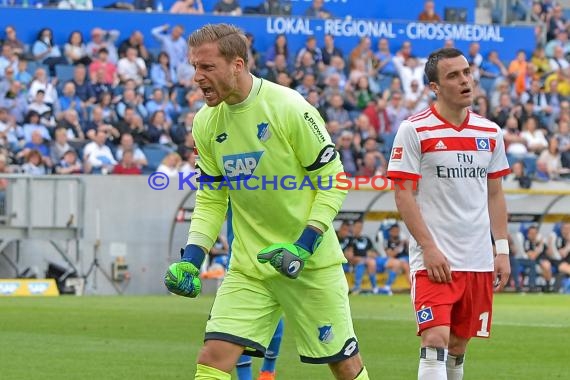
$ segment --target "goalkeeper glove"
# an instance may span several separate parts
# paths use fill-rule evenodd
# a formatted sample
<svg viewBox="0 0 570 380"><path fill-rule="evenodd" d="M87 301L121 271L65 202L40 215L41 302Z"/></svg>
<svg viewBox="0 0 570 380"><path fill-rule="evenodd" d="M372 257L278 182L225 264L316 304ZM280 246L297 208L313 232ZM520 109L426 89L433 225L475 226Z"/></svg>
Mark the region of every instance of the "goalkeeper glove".
<svg viewBox="0 0 570 380"><path fill-rule="evenodd" d="M194 298L200 293L201 287L201 281L199 277L200 269L205 257L205 251L200 247L193 244L188 244L185 249L181 249L181 261L170 265L165 275L164 282L168 290L173 293L182 296Z"/></svg>
<svg viewBox="0 0 570 380"><path fill-rule="evenodd" d="M257 256L258 261L263 264L268 262L278 271L288 277L294 279L298 277L304 266L305 261L313 254L322 240L322 236L319 232L312 228L306 227L299 239L294 243L282 243L274 244L262 250Z"/></svg>

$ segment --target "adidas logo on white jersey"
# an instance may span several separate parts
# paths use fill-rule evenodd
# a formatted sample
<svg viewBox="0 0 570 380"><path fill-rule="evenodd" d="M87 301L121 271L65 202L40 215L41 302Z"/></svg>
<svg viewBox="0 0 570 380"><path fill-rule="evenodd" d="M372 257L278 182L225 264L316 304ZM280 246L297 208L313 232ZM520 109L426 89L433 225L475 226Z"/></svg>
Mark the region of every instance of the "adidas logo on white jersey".
<svg viewBox="0 0 570 380"><path fill-rule="evenodd" d="M446 150L447 148L447 147L442 140L439 140L437 144L435 145L435 149L438 150Z"/></svg>

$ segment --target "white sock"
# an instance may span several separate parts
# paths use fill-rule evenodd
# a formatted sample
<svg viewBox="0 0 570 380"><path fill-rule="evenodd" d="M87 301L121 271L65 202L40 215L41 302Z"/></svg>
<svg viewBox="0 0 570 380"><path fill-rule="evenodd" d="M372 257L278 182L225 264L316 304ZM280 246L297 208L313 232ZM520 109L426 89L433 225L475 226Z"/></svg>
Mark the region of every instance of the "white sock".
<svg viewBox="0 0 570 380"><path fill-rule="evenodd" d="M447 349L443 348L427 347L422 347L420 350L420 360L418 372L418 380L446 380L447 378L446 367Z"/></svg>
<svg viewBox="0 0 570 380"><path fill-rule="evenodd" d="M454 355L448 354L446 363L447 375L447 380L463 380L463 372L464 354L458 355Z"/></svg>

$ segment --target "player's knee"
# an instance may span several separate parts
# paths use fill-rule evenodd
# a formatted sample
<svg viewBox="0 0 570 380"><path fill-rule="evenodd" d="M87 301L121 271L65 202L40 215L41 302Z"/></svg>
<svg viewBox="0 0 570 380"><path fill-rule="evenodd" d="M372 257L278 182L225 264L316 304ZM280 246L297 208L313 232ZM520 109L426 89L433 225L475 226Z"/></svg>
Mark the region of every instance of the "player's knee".
<svg viewBox="0 0 570 380"><path fill-rule="evenodd" d="M439 331L435 329L430 329L431 331L427 331L422 334L422 347L438 347L447 348L449 344L449 336L443 331Z"/></svg>
<svg viewBox="0 0 570 380"><path fill-rule="evenodd" d="M358 378L363 369L363 364L359 353L349 358L338 362L330 363L329 366L334 375L336 379L349 380L353 380Z"/></svg>
<svg viewBox="0 0 570 380"><path fill-rule="evenodd" d="M220 369L220 370L228 372L235 366L240 356L243 351L242 347L227 342L212 340L208 340L200 351L197 362L200 364Z"/></svg>

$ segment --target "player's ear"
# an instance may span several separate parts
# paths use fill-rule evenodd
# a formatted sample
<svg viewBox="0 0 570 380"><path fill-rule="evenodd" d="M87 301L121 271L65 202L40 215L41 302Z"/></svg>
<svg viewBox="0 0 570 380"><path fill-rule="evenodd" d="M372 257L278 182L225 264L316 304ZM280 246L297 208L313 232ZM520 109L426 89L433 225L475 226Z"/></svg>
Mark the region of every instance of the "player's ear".
<svg viewBox="0 0 570 380"><path fill-rule="evenodd" d="M234 61L234 68L233 72L234 76L239 76L244 69L245 67L245 63L243 59L238 57Z"/></svg>
<svg viewBox="0 0 570 380"><path fill-rule="evenodd" d="M437 96L439 92L439 87L437 83L433 82L431 82L429 83L429 87Z"/></svg>

